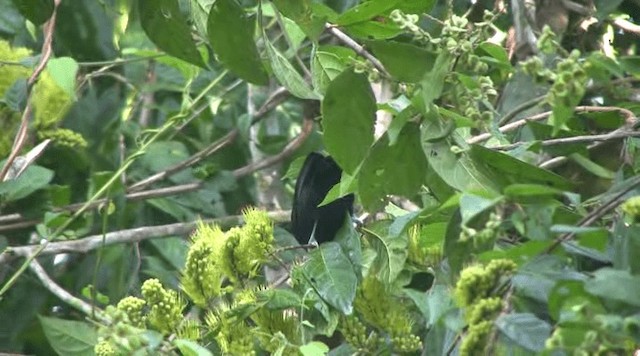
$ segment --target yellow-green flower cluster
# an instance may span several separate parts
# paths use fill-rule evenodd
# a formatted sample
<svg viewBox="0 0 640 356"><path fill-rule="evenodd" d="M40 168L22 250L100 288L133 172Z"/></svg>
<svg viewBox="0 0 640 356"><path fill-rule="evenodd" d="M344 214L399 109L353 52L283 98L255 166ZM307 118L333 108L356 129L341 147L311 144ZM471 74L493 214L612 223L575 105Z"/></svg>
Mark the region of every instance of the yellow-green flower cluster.
<svg viewBox="0 0 640 356"><path fill-rule="evenodd" d="M346 342L363 354L369 354L377 350L382 341L375 330L368 331L366 326L356 315L344 316L340 321L340 331L345 338Z"/></svg>
<svg viewBox="0 0 640 356"><path fill-rule="evenodd" d="M508 276L516 270L516 264L509 260L500 259L492 261L484 267L477 265L466 268L462 271L454 292L455 300L460 307L465 309L465 317L468 327L460 346L460 355L466 356L471 355L484 355L484 350L493 327L493 322L503 308L501 297L491 295L499 288L500 279Z"/></svg>
<svg viewBox="0 0 640 356"><path fill-rule="evenodd" d="M502 219L498 214L492 212L490 215L488 220L482 230L478 231L472 228L466 226L462 226L460 237L460 241L465 242L470 240L473 242L473 246L476 248L493 244L497 236Z"/></svg>
<svg viewBox="0 0 640 356"><path fill-rule="evenodd" d="M208 225L200 223L192 238L192 243L189 249L181 281L183 290L193 301L197 305L204 308L209 300L219 295L223 276L222 271L216 263L216 257L214 252L217 242L225 239L224 233L217 225Z"/></svg>
<svg viewBox="0 0 640 356"><path fill-rule="evenodd" d="M98 330L98 341L94 348L96 355L128 355L134 353L147 345L147 341L143 335L143 329L133 326L127 314L124 310L112 306L108 306L105 311L105 315L109 318L110 322L105 325L101 325Z"/></svg>
<svg viewBox="0 0 640 356"><path fill-rule="evenodd" d="M621 207L623 212L629 216L629 217L632 221L636 221L640 220L640 196L636 196L631 198L630 198L623 203Z"/></svg>
<svg viewBox="0 0 640 356"><path fill-rule="evenodd" d="M51 129L47 129L39 130L37 133L38 138L42 140L46 139L50 139L60 146L68 147L70 148L77 147L84 148L88 145L86 141L83 136L76 132L68 129L60 128L53 128Z"/></svg>
<svg viewBox="0 0 640 356"><path fill-rule="evenodd" d="M184 290L198 306L205 306L209 300L218 296L223 292L232 290L234 286L229 286L225 290L221 289L223 278L228 278L234 285L245 279L255 277L259 268L267 259L272 250L273 242L273 225L265 211L249 208L242 212L245 223L244 227L234 227L225 233L218 226L212 225L200 224L192 237L192 244L188 252L186 264L181 281Z"/></svg>
<svg viewBox="0 0 640 356"><path fill-rule="evenodd" d="M456 285L454 294L458 305L464 308L471 306L476 303L481 299L490 297L492 292L497 288L502 277L507 277L516 270L517 265L512 260L499 259L491 261L486 267L476 265L465 268L461 273L460 277Z"/></svg>
<svg viewBox="0 0 640 356"><path fill-rule="evenodd" d="M116 308L124 312L125 312L131 325L142 328L145 324L145 318L143 314L143 310L146 304L145 300L132 296L128 296L119 301Z"/></svg>
<svg viewBox="0 0 640 356"><path fill-rule="evenodd" d="M99 342L94 346L94 352L96 356L116 356L120 354L111 344L111 343L106 340L103 340Z"/></svg>
<svg viewBox="0 0 640 356"><path fill-rule="evenodd" d="M197 320L193 319L184 319L177 329L176 336L177 334L178 338L191 340L194 341L198 341L201 336L201 325Z"/></svg>
<svg viewBox="0 0 640 356"><path fill-rule="evenodd" d="M572 106L575 98L581 99L586 89L586 83L588 78L584 69L584 65L579 62L580 52L574 49L567 58L559 62L556 68L554 82L548 94L546 99L549 104L553 106L561 103L566 106Z"/></svg>
<svg viewBox="0 0 640 356"><path fill-rule="evenodd" d="M384 285L372 275L368 275L363 281L358 289L354 303L355 309L366 322L376 328L389 334L392 341L395 340L398 344L394 343L394 347L403 352L413 351L421 348L421 343L418 337L412 334L413 321L405 304L399 303L391 293L385 289Z"/></svg>
<svg viewBox="0 0 640 356"><path fill-rule="evenodd" d="M537 42L537 46L540 52L547 54L552 54L559 50L562 50L562 46L560 44L557 39L557 35L553 31L549 25L545 25L542 30L542 32Z"/></svg>
<svg viewBox="0 0 640 356"><path fill-rule="evenodd" d="M160 332L167 334L176 331L183 318L182 312L185 306L185 304L176 291L170 290L166 290L162 285L158 279L149 279L142 284L141 291L143 296L147 304L150 308L147 319L150 325Z"/></svg>
<svg viewBox="0 0 640 356"><path fill-rule="evenodd" d="M255 333L262 348L272 354L280 351L284 355L298 355L298 350L294 345L303 343L301 329L295 313L290 310L270 310L266 308L261 308L251 315L251 320L256 324Z"/></svg>
<svg viewBox="0 0 640 356"><path fill-rule="evenodd" d="M207 314L205 320L209 328L215 332L215 339L223 355L255 355L253 336L251 329L244 320L239 320L229 316L230 308L221 304L218 309Z"/></svg>

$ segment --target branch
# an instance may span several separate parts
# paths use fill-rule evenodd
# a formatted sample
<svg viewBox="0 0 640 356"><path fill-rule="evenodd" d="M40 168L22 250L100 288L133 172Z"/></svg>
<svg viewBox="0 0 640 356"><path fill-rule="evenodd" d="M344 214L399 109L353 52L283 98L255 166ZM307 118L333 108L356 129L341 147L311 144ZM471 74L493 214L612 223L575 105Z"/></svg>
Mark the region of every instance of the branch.
<svg viewBox="0 0 640 356"><path fill-rule="evenodd" d="M634 34L640 36L640 26L629 21L624 19L619 18L614 20L613 19L613 24L617 27L627 32L633 33Z"/></svg>
<svg viewBox="0 0 640 356"><path fill-rule="evenodd" d="M343 32L338 29L335 25L327 24L325 26L328 31L335 37L342 42L347 46L351 48L359 55L365 58L371 62L375 68L387 77L390 77L390 75L386 70L381 62L367 51L359 44Z"/></svg>
<svg viewBox="0 0 640 356"><path fill-rule="evenodd" d="M49 20L43 25L44 38L40 60L36 66L33 72L27 80L27 92L26 105L21 118L21 123L10 153L4 165L0 170L0 182L4 181L8 171L12 166L16 158L26 142L27 138L27 131L29 124L31 113L31 99L33 88L38 78L44 69L52 53L52 41L56 22L57 10L60 0L55 0L52 14Z"/></svg>
<svg viewBox="0 0 640 356"><path fill-rule="evenodd" d="M637 124L637 119L633 112L627 109L621 107L601 106L577 106L574 110L575 113L595 112L610 112L617 111L624 117L626 126L631 127ZM498 130L502 133L509 132L526 125L529 121L539 121L548 118L552 113L552 111L548 111L510 123L500 127ZM483 142L488 140L493 137L491 133L485 133L469 138L466 143L473 144Z"/></svg>
<svg viewBox="0 0 640 356"><path fill-rule="evenodd" d="M30 269L34 272L45 288L64 302L74 308L89 316L94 316L99 320L106 321L107 319L103 312L97 308L79 298L75 297L50 278L42 266L34 259L30 264Z"/></svg>
<svg viewBox="0 0 640 356"><path fill-rule="evenodd" d="M161 238L173 236L184 236L189 234L197 227L198 221L169 224L166 225L149 226L123 230L90 236L76 240L51 242L38 254L39 256L60 254L61 253L85 253L101 247L117 244L126 243L133 243L155 238ZM18 257L27 257L31 255L41 248L41 245L29 245L25 246L9 247L0 254L0 265ZM242 221L242 215L237 215L219 218L202 220L203 223L216 224L223 228L228 228L232 226L239 225ZM290 211L277 211L268 213L269 218L276 222L285 222L289 220L290 216Z"/></svg>
<svg viewBox="0 0 640 356"><path fill-rule="evenodd" d="M640 137L640 132L636 131L630 131L626 129L616 130L605 134L577 136L553 139L539 141L543 147L547 147L557 145L581 143L590 143L601 142L632 137ZM496 150L510 150L519 147L527 142L519 142L514 144L495 146L489 147Z"/></svg>

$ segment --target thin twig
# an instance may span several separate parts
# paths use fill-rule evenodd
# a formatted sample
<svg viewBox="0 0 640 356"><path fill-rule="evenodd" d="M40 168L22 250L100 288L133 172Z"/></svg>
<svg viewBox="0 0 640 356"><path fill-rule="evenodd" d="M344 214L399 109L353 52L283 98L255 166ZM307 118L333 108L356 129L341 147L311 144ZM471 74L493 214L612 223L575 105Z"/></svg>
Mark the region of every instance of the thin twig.
<svg viewBox="0 0 640 356"><path fill-rule="evenodd" d="M30 264L30 268L38 278L46 289L70 306L89 316L94 315L99 321L107 321L107 319L103 312L95 307L86 302L81 299L74 296L59 285L49 277L44 268L40 265L36 259L33 259Z"/></svg>
<svg viewBox="0 0 640 356"><path fill-rule="evenodd" d="M510 122L515 116L524 111L534 107L539 104L545 99L546 95L540 96L532 99L521 104L503 116L498 123L498 126L502 126Z"/></svg>
<svg viewBox="0 0 640 356"><path fill-rule="evenodd" d="M620 131L616 130L605 134L595 135L589 135L568 137L553 139L543 140L539 142L543 147L558 145L582 143L586 143L601 142L625 138L632 137L640 137L640 132L636 131L630 131L625 129ZM523 145L528 142L518 142L516 143L507 145L493 146L489 148L497 150L510 150Z"/></svg>

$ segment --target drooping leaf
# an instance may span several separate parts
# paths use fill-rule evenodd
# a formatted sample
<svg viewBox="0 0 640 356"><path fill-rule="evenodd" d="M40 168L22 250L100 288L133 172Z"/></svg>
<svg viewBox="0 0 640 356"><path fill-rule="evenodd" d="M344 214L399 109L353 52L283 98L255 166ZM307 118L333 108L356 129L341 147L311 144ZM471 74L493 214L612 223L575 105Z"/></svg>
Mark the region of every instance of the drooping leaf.
<svg viewBox="0 0 640 356"><path fill-rule="evenodd" d="M409 124L401 131L396 144L390 146L388 136L384 135L375 143L360 170L358 191L362 203L366 210L373 211L378 210L383 202L382 198L388 195L397 195L411 197L415 195L423 183L426 175L426 160L420 148L420 139L417 125Z"/></svg>
<svg viewBox="0 0 640 356"><path fill-rule="evenodd" d="M382 282L386 284L393 282L402 270L408 254L407 248L408 244L408 237L406 233L401 233L395 237L389 234L389 221L381 221L367 227L365 231L369 240L377 255L371 268L376 272L376 277Z"/></svg>
<svg viewBox="0 0 640 356"><path fill-rule="evenodd" d="M84 322L75 321L49 317L39 316L40 323L51 346L59 355L82 356L89 356L94 355L94 346L97 342L97 331L91 326Z"/></svg>
<svg viewBox="0 0 640 356"><path fill-rule="evenodd" d="M265 45L273 73L281 84L294 96L305 99L320 99L320 95L314 91L288 60L267 40L265 35Z"/></svg>
<svg viewBox="0 0 640 356"><path fill-rule="evenodd" d="M307 280L311 283L318 294L329 304L341 312L347 315L351 314L353 310L353 302L355 295L357 284L357 277L348 256L345 254L339 244L335 242L326 242L310 253L309 260L302 266L302 270Z"/></svg>
<svg viewBox="0 0 640 356"><path fill-rule="evenodd" d="M547 170L537 167L504 153L498 152L479 145L471 145L471 155L476 161L485 163L489 166L498 170L501 176L512 177L514 183L531 183L542 184L554 188L566 190L571 188L572 184L563 177Z"/></svg>
<svg viewBox="0 0 640 356"><path fill-rule="evenodd" d="M274 0L273 2L279 11L285 16L291 19L304 31L307 36L315 42L324 29L327 15L324 11L319 11L320 8L329 10L322 4L312 3L311 0L300 0L296 1L282 0Z"/></svg>
<svg viewBox="0 0 640 356"><path fill-rule="evenodd" d="M241 7L233 0L216 1L211 8L207 22L207 31L210 42L215 54L225 67L241 78L258 85L266 85L269 79L254 40L254 33L255 25L254 20L247 17Z"/></svg>
<svg viewBox="0 0 640 356"><path fill-rule="evenodd" d="M370 146L373 141L373 136L376 106L376 101L368 81L364 74L357 74L348 69L334 79L329 85L324 99L322 103L322 123L324 130L324 142L327 150L345 172L352 175L365 157Z"/></svg>
<svg viewBox="0 0 640 356"><path fill-rule="evenodd" d="M207 68L192 38L190 28L185 17L180 10L177 2L172 0L138 0L138 8L142 27L149 38L162 50L168 54L203 68Z"/></svg>
<svg viewBox="0 0 640 356"><path fill-rule="evenodd" d="M173 344L179 349L181 354L185 356L207 356L214 355L208 349L200 345L194 341L186 339L174 339Z"/></svg>

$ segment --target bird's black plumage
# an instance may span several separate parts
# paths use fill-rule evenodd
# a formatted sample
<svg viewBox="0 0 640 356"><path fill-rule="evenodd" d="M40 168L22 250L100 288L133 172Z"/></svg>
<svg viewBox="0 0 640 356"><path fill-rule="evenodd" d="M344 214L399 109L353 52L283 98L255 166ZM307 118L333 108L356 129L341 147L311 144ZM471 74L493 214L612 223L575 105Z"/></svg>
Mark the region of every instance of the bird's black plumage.
<svg viewBox="0 0 640 356"><path fill-rule="evenodd" d="M307 156L296 183L291 217L293 235L300 244L308 244L312 235L318 244L332 240L345 221L347 214L352 215L354 197L352 193L323 206L318 207L332 187L340 181L342 171L335 161L329 156L324 156L317 153L311 153Z"/></svg>

